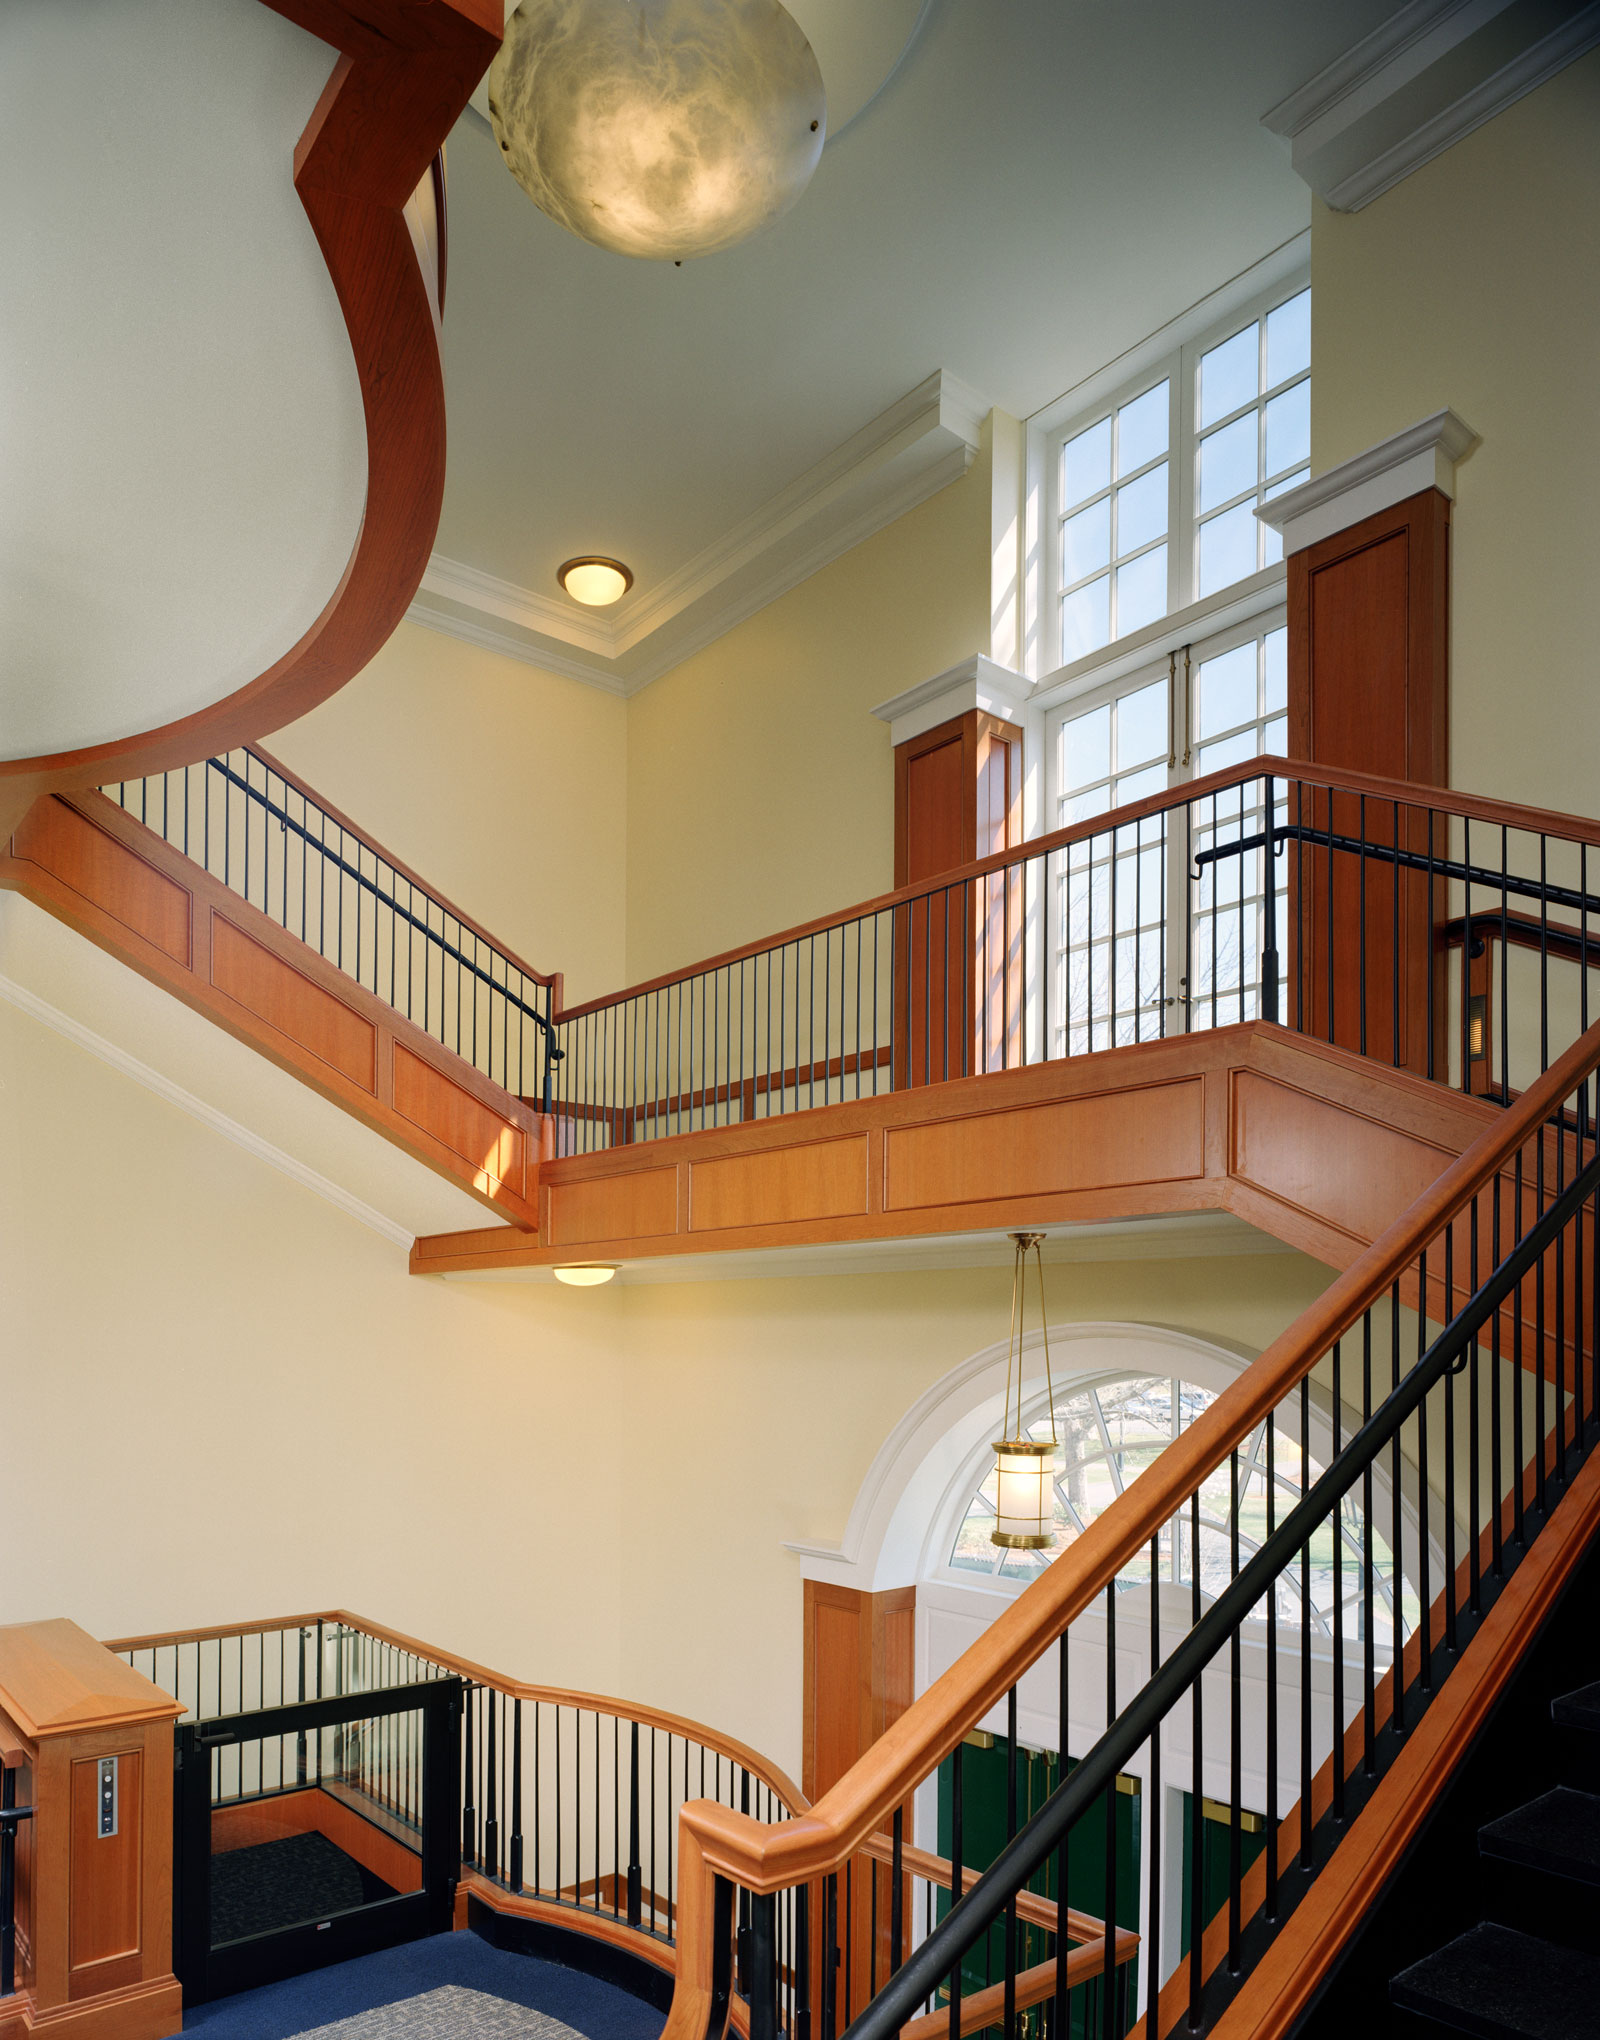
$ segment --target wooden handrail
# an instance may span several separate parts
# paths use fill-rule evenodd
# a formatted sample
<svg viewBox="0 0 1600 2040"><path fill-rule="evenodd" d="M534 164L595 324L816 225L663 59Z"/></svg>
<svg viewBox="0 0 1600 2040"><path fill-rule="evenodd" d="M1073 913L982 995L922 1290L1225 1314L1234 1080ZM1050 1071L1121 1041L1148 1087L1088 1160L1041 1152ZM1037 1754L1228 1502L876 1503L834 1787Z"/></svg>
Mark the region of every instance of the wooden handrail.
<svg viewBox="0 0 1600 2040"><path fill-rule="evenodd" d="M834 927L957 889L980 879L1217 793L1231 790L1266 775L1322 790L1503 825L1515 830L1600 846L1600 821L1355 772L1335 771L1265 753L1259 757L996 852L984 858L817 917L621 990L554 1013L555 1024L575 1020L814 936Z"/></svg>
<svg viewBox="0 0 1600 2040"><path fill-rule="evenodd" d="M106 1640L103 1647L114 1652L156 1650L235 1637L310 1627L320 1623L344 1626L416 1656L471 1683L492 1688L509 1697L538 1703L570 1706L660 1730L719 1752L768 1786L782 1803L802 1812L810 1805L805 1795L783 1771L754 1749L696 1720L613 1697L524 1682L349 1611L335 1608L252 1622L212 1626Z"/></svg>
<svg viewBox="0 0 1600 2040"><path fill-rule="evenodd" d="M689 1802L680 1813L680 1980L662 2040L690 2040L710 1979L709 1940L712 1878L718 1874L753 1892L774 1892L834 1873L907 1798L1167 1522L1180 1506L1411 1266L1419 1252L1468 1206L1600 1063L1600 1028L1598 1021L1468 1148L1344 1273L1037 1578L804 1816L771 1826L706 1801Z"/></svg>

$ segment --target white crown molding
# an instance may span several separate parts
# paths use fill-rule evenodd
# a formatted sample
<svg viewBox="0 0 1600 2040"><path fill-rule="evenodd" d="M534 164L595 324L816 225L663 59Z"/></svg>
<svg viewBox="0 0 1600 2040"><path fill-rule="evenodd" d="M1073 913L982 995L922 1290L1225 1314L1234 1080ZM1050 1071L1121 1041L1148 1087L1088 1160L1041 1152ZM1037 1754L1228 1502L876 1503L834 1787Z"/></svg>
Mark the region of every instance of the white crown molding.
<svg viewBox="0 0 1600 2040"><path fill-rule="evenodd" d="M977 655L873 707L872 716L891 725L891 742L896 746L975 708L1010 723L1017 723L1034 690L1032 682L983 655Z"/></svg>
<svg viewBox="0 0 1600 2040"><path fill-rule="evenodd" d="M636 692L969 470L989 407L980 395L948 372L938 371L656 586L626 599L615 611L597 612L504 581L440 554L431 559L408 615L410 621L623 695Z"/></svg>
<svg viewBox="0 0 1600 2040"><path fill-rule="evenodd" d="M1479 442L1479 435L1448 407L1267 503L1255 513L1260 521L1281 533L1286 556L1299 551L1431 487L1454 499L1456 466Z"/></svg>
<svg viewBox="0 0 1600 2040"><path fill-rule="evenodd" d="M1515 0L1412 0L1396 14L1263 117L1263 126L1290 141L1294 169L1332 208L1358 211L1600 42L1600 0L1592 0L1541 36L1536 9L1516 7Z"/></svg>
<svg viewBox="0 0 1600 2040"><path fill-rule="evenodd" d="M409 1231L317 1171L222 1112L10 978L0 974L0 997L25 1014L308 1190L407 1253L413 1242Z"/></svg>

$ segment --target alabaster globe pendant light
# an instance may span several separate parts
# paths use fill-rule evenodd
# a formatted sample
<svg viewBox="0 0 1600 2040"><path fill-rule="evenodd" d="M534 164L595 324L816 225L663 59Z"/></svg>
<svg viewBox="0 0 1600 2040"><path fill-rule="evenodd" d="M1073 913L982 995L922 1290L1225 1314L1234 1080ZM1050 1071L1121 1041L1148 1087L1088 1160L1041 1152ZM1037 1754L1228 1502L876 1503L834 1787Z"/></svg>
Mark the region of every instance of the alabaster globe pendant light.
<svg viewBox="0 0 1600 2040"><path fill-rule="evenodd" d="M1054 1461L1057 1445L1041 1250L1043 1233L1016 1232L1010 1236L1015 1249L1010 1337L1008 1342L1006 1396L1001 1438L993 1442L997 1468L995 1514L990 1542L1007 1549L1040 1549L1049 1547L1054 1539ZM1034 1440L1024 1435L1021 1412L1023 1379L1023 1342L1027 1258L1031 1252L1036 1263L1051 1428L1049 1440Z"/></svg>
<svg viewBox="0 0 1600 2040"><path fill-rule="evenodd" d="M676 262L730 248L792 206L815 170L826 135L826 101L821 73L809 42L779 0L520 0L490 71L487 91L492 125L508 169L540 208L581 238L626 255Z"/></svg>

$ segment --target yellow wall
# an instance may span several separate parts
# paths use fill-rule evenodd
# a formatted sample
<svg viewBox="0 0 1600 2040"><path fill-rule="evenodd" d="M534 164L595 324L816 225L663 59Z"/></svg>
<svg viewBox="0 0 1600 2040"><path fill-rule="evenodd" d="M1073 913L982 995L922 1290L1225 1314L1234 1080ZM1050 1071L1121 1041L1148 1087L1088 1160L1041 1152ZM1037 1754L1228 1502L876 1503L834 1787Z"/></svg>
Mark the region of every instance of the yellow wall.
<svg viewBox="0 0 1600 2040"><path fill-rule="evenodd" d="M309 716L266 739L268 749L538 971L564 971L571 1002L617 989L624 979L626 704L618 697L404 621L386 646L357 678Z"/></svg>
<svg viewBox="0 0 1600 2040"><path fill-rule="evenodd" d="M871 706L989 646L990 464L986 444L968 475L879 532L629 700L627 963L632 983L886 890L893 879L893 761L888 727L870 717Z"/></svg>
<svg viewBox="0 0 1600 2040"><path fill-rule="evenodd" d="M1459 788L1585 814L1595 813L1596 719L1590 610L1600 564L1600 407L1593 388L1600 329L1600 52L1591 53L1358 213L1343 216L1316 204L1313 221L1313 469L1321 471L1448 404L1483 437L1459 471L1453 529L1452 780Z"/></svg>
<svg viewBox="0 0 1600 2040"><path fill-rule="evenodd" d="M799 1773L802 1585L787 1539L837 1539L881 1441L920 1392L1002 1331L1010 1272L995 1269L568 1291L555 1285L413 1279L401 1250L15 1009L0 1003L0 1152L29 1158L0 1177L0 1292L5 1298L8 1565L0 1589L0 1622L66 1613L103 1635L344 1605L527 1678L650 1700L738 1734ZM1073 1265L1053 1275L1052 1317L1163 1321L1253 1348L1262 1345L1323 1287L1327 1273L1295 1255Z"/></svg>

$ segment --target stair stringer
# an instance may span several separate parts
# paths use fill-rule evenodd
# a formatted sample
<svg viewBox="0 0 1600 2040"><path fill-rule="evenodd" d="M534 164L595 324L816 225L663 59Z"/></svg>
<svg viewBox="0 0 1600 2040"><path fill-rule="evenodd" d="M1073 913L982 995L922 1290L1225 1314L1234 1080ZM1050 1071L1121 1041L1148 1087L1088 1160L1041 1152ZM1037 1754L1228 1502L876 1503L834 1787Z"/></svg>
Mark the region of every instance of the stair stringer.
<svg viewBox="0 0 1600 2040"><path fill-rule="evenodd" d="M35 803L0 857L0 881L202 1015L504 1218L508 1236L527 1241L538 1226L540 1168L546 1140L544 1119L102 795L89 792L50 796Z"/></svg>

